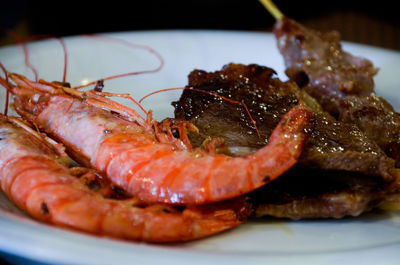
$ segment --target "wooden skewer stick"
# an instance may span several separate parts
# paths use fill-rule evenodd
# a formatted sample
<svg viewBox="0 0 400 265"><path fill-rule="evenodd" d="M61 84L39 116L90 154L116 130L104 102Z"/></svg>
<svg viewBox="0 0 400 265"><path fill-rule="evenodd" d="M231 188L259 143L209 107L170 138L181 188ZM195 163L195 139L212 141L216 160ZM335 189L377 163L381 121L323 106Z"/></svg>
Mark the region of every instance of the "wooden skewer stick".
<svg viewBox="0 0 400 265"><path fill-rule="evenodd" d="M281 19L284 15L283 14L272 1L273 0L259 0L263 5L271 14L277 21Z"/></svg>

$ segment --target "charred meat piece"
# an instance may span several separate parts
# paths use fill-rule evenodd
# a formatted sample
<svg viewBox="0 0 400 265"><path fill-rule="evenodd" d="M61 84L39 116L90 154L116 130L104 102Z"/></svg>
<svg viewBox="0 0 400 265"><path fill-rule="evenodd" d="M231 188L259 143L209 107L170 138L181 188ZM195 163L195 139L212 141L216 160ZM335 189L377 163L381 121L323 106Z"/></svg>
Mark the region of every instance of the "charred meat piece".
<svg viewBox="0 0 400 265"><path fill-rule="evenodd" d="M211 137L220 137L225 139L225 148L221 148L220 152L228 152L234 155L243 155L253 152L266 144L269 135L284 114L302 100L314 113L314 128L311 133L306 147L302 154L298 166L272 183L250 195L256 216L269 215L294 219L305 218L333 217L337 218L347 215L357 215L376 206L382 198L385 184L392 182L391 170L394 166L394 161L386 156L378 146L367 138L354 124L341 123L324 111L316 101L291 81L283 82L276 78L272 69L256 65L229 64L220 71L210 73L200 70L195 70L189 74L189 87L209 91L237 101L242 101L247 105L260 133L261 139L257 134L248 114L242 105L232 103L211 95L188 89L184 90L179 100L173 103L176 118L186 119L198 127L199 132L189 135L194 146L200 146Z"/></svg>
<svg viewBox="0 0 400 265"><path fill-rule="evenodd" d="M400 116L386 100L376 95L374 91L374 82L373 77L378 71L369 60L354 56L342 50L339 42L340 38L339 34L333 31L324 33L309 29L286 17L277 22L273 29L277 39L278 47L283 56L286 67L286 74L302 88L312 96L317 99L324 109L343 122L356 124L367 137L376 142L387 155L395 159L397 166L400 166Z"/></svg>
<svg viewBox="0 0 400 265"><path fill-rule="evenodd" d="M252 121L242 105L231 103L220 98L195 91L185 90L179 101L173 103L176 117L190 121L200 129L199 137L194 140L196 145L200 145L205 138L221 136L225 138L227 146L241 148L246 150L257 149L267 144L268 137L284 114L299 103L296 93L298 90L296 85L292 83L283 83L279 79L271 77L276 73L271 68L255 65L246 66L235 64L231 64L224 67L222 71L210 73L200 70L195 70L190 73L188 87L215 93L230 99L244 102L250 110L252 117L256 120L258 129L263 137L259 138ZM264 92L268 89L268 94Z"/></svg>
<svg viewBox="0 0 400 265"><path fill-rule="evenodd" d="M262 138L259 138L248 114L242 105L231 103L219 98L192 90L184 90L179 101L173 103L175 110L175 116L189 121L199 128L199 133L190 135L192 142L195 146L200 146L207 137L221 137L225 139L225 146L229 152L238 155L243 155L253 152L265 145L272 130L287 111L302 101L313 110L315 127L301 156L299 163L306 166L332 170L343 170L372 175L378 175L390 181L392 177L389 171L394 165L393 160L388 158L374 142L370 140L354 125L339 122L327 113L322 111L318 103L292 82L283 82L276 78L272 69L256 65L229 64L220 71L209 73L199 70L193 71L189 76L189 87L212 92L237 101L243 101L247 106L256 124Z"/></svg>
<svg viewBox="0 0 400 265"><path fill-rule="evenodd" d="M374 93L370 93L372 94L364 97L350 96L345 97L341 102L341 106L339 119L343 122L356 124L367 136L369 139L373 140L384 150L387 155L396 161L396 166L400 168L400 116L386 100L378 96Z"/></svg>
<svg viewBox="0 0 400 265"><path fill-rule="evenodd" d="M336 120L326 112L314 112L314 118L315 128L312 132L307 145L302 154L299 163L305 166L329 170L342 170L360 173L370 175L379 175L388 181L392 180L391 170L394 166L394 161L385 155L383 151L372 141L368 138L353 124L340 122Z"/></svg>
<svg viewBox="0 0 400 265"><path fill-rule="evenodd" d="M309 29L288 18L284 17L275 24L274 29L274 33L276 37L279 50L283 56L286 68L286 74L301 87L305 89L308 93L319 101L323 108L332 114L339 114L340 103L340 99L347 95L369 95L374 90L374 82L373 77L378 71L369 60L353 56L343 51L339 42L340 38L339 33L332 31L324 33Z"/></svg>
<svg viewBox="0 0 400 265"><path fill-rule="evenodd" d="M251 201L255 208L254 215L257 217L266 216L283 217L293 219L316 218L341 218L347 216L357 216L378 206L385 196L385 185L380 178L372 176L361 176L356 173L341 171L331 171L298 167L291 170L275 181L249 194Z"/></svg>

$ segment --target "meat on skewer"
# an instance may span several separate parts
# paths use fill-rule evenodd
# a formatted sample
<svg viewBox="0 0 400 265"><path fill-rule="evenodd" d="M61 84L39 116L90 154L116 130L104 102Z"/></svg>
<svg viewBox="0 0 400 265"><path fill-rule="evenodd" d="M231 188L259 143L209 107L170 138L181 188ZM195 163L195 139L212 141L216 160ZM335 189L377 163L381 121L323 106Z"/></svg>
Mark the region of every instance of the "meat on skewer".
<svg viewBox="0 0 400 265"><path fill-rule="evenodd" d="M290 79L294 81L318 101L325 110L342 122L356 124L369 138L377 143L387 155L395 160L398 167L400 166L400 116L386 100L375 93L374 88L374 77L378 70L368 59L351 55L343 50L340 43L340 35L337 31L321 32L306 27L286 17L275 8L272 12L277 21L274 27L274 31L279 49L284 59L286 67L286 73ZM262 0L263 4L273 10L273 2Z"/></svg>

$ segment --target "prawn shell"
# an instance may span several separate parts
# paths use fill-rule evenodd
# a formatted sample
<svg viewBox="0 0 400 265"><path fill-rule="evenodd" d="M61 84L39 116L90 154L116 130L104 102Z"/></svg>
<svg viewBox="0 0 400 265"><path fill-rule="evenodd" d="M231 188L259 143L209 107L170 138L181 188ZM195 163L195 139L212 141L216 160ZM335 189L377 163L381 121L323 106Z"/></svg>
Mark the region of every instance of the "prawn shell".
<svg viewBox="0 0 400 265"><path fill-rule="evenodd" d="M183 148L174 141L166 142L167 135L172 135L171 131L162 132L162 124L154 120L149 116L145 123L134 119L137 115L132 115L133 121L123 119L112 111L105 110L107 104L113 107L116 103L98 95L90 99L90 93L71 93L69 88L56 87L61 90L54 94L50 94L42 88L38 89L32 85L26 86L21 76L11 77L20 86L12 88L17 112L27 119L37 123L40 129L64 144L68 152L76 160L84 165L93 167L107 175L111 181L131 194L148 203L165 203L181 205L211 203L238 197L272 181L293 166L297 161L308 135L306 128L310 128L312 113L301 104L288 112L274 130L268 144L253 154L243 157L231 157L199 149ZM38 106L32 107L32 96L25 96L24 90L35 91L39 94Z"/></svg>
<svg viewBox="0 0 400 265"><path fill-rule="evenodd" d="M41 221L76 230L98 235L151 242L175 242L192 240L215 234L234 227L242 223L247 215L249 207L243 199L198 207L188 206L180 210L161 204L138 204L138 199L109 199L90 189L75 176L71 174L68 168L57 162L58 154L52 152L47 143L40 140L16 125L8 122L7 118L1 115L0 120L1 139L0 144L0 181L2 190L17 206L36 219ZM15 147L14 151L9 152L9 147Z"/></svg>

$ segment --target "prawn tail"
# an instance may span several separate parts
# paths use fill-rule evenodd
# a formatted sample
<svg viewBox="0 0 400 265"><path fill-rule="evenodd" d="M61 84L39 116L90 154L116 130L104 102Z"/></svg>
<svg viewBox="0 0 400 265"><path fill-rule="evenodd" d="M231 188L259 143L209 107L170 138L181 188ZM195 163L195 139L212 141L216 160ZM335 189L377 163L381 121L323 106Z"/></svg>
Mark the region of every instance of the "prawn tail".
<svg viewBox="0 0 400 265"><path fill-rule="evenodd" d="M251 191L264 185L276 179L296 164L308 139L308 137L313 128L312 113L302 103L285 114L273 131L269 139L269 143L255 153L244 158L248 163L248 173L244 179L247 179L248 187L248 191Z"/></svg>
<svg viewBox="0 0 400 265"><path fill-rule="evenodd" d="M295 107L291 110L282 118L280 122L277 126L273 131L269 139L269 143L275 145L279 145L283 144L286 145L291 156L296 159L300 156L303 148L307 140L309 135L313 128L312 115L311 111L306 108L302 102L300 105Z"/></svg>

